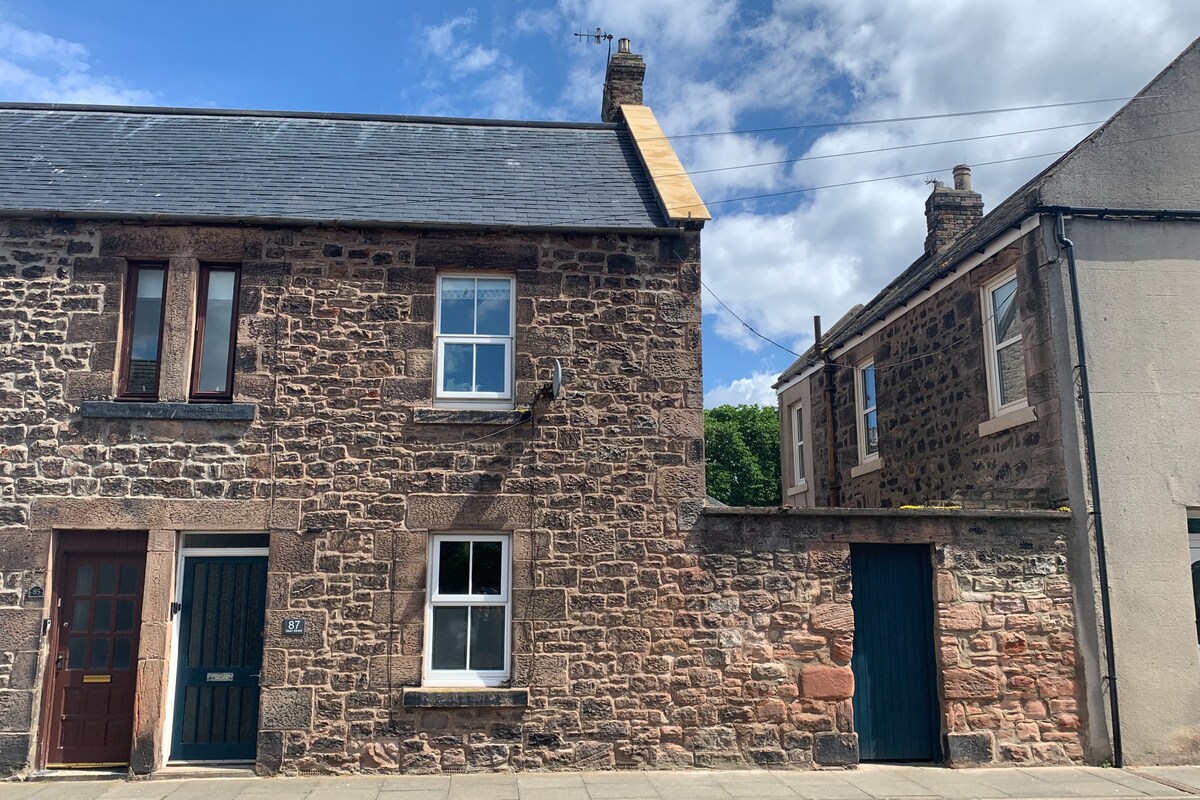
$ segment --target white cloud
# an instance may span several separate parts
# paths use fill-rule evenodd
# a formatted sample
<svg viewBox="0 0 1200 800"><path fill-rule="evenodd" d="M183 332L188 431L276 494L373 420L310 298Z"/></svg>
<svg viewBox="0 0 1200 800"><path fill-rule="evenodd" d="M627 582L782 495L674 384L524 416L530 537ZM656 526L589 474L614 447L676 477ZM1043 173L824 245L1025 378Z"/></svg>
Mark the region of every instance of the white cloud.
<svg viewBox="0 0 1200 800"><path fill-rule="evenodd" d="M1157 4L1150 10L1116 0L1091 0L1059 7L1029 0L990 4L947 4L938 0L800 0L778 4L769 16L744 22L724 39L718 60L741 68L735 74L702 55L659 53L666 64L648 60L647 98L669 132L737 129L841 119L871 119L1124 96L1136 92L1200 31L1200 4L1179 0ZM769 190L791 190L911 173L919 176L794 194L773 202L712 204L715 219L704 231L705 282L756 329L797 351L811 342L812 316L821 313L826 329L854 303L865 301L921 254L924 237L925 175L949 179L941 170L961 162L974 164L1066 150L1085 136L1094 124L1065 129L817 160L763 169L698 175L695 182L708 202ZM752 154L761 161L837 154L1103 120L1120 104L1097 105L802 132L677 140L686 168L703 169ZM1046 158L975 167L973 183L991 209L1052 159ZM714 323L716 333L750 351L768 348L705 296L706 323ZM1086 19L1088 48L1061 48L1061 33ZM715 90L679 91L673 75L703 74ZM710 143L724 138L750 140L721 147ZM704 69L688 71L687 60L697 61Z"/></svg>
<svg viewBox="0 0 1200 800"><path fill-rule="evenodd" d="M116 77L93 74L90 62L90 53L83 45L36 31L32 31L7 22L0 22L0 95L11 101L61 103L114 104L148 104L154 101L153 93L129 87Z"/></svg>
<svg viewBox="0 0 1200 800"><path fill-rule="evenodd" d="M554 33L559 27L559 16L554 9L534 9L526 8L519 12L514 21L516 29L520 32L530 34L534 33L547 34Z"/></svg>
<svg viewBox="0 0 1200 800"><path fill-rule="evenodd" d="M771 387L777 376L769 372L754 372L750 378L737 379L726 385L718 386L704 394L705 407L710 409L723 405L750 405L773 406L777 404L775 391Z"/></svg>
<svg viewBox="0 0 1200 800"><path fill-rule="evenodd" d="M423 48L446 69L445 76L457 84L471 107L462 109L442 89L437 78L429 83L425 109L426 113L447 114L461 113L471 116L486 116L496 118L514 118L538 116L539 107L526 84L528 71L500 50L470 40L476 24L476 13L472 10L465 14L450 18L439 24L423 28Z"/></svg>

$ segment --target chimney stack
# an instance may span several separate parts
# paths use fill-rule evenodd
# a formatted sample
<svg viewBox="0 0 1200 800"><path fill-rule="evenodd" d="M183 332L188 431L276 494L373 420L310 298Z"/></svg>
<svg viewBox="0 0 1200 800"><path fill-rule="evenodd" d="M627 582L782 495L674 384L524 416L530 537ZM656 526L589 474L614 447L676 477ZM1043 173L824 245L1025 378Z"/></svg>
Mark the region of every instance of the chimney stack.
<svg viewBox="0 0 1200 800"><path fill-rule="evenodd" d="M980 194L972 190L971 171L969 166L961 164L953 168L954 189L948 188L940 182L936 182L933 190L926 202L925 211L927 222L927 237L924 250L928 256L942 251L981 220L983 216L983 202Z"/></svg>
<svg viewBox="0 0 1200 800"><path fill-rule="evenodd" d="M618 50L610 59L607 68L604 86L601 117L604 122L621 122L620 104L643 105L643 83L645 71L643 56L631 53L629 38L621 38L618 42Z"/></svg>

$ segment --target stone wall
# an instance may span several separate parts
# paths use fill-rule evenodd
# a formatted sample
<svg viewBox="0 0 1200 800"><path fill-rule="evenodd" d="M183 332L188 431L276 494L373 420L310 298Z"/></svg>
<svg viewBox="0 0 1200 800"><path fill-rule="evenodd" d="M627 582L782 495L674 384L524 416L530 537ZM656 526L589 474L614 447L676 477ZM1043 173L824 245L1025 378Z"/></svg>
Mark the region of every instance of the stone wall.
<svg viewBox="0 0 1200 800"><path fill-rule="evenodd" d="M1018 240L838 358L834 371L835 444L842 505L854 507L885 507L955 500L977 507L1052 508L1065 504L1066 490L1050 324L1049 281L1053 279L1037 230ZM990 417L985 366L980 288L991 279L1014 266L1018 272L1020 311L1028 402L1036 413L1035 421L983 436L978 428ZM858 459L854 366L871 356L875 357L881 469L852 477ZM830 371L824 370L811 380L811 432L814 464L825 465L828 449L824 387ZM829 483L826 470L820 465L814 471L817 504L828 503Z"/></svg>
<svg viewBox="0 0 1200 800"><path fill-rule="evenodd" d="M1080 763L1084 757L1072 598L1066 559L1070 515L1056 512L916 511L709 508L704 519L704 563L739 575L718 587L741 587L741 614L724 614L715 624L739 630L743 641L768 641L771 646L735 654L732 662L774 660L787 679L772 695L796 694L798 701L781 705L765 704L752 710L754 723L775 727L779 742L810 741L804 732L829 731L815 734L816 760L821 763L822 747L858 752L850 700L834 701L851 693L854 679L846 668L853 654L854 620L849 552L852 543L929 544L934 567L936 615L934 633L945 758L950 765ZM782 573L798 591L790 598L768 591ZM803 762L808 753L788 753L787 757Z"/></svg>
<svg viewBox="0 0 1200 800"><path fill-rule="evenodd" d="M649 650L642 619L664 593L659 572L683 549L679 503L703 495L698 232L659 237L541 234L492 236L359 230L156 227L85 222L0 222L0 561L0 670L16 694L0 720L0 759L9 769L27 763L44 640L38 636L45 602L25 599L24 589L45 583L51 532L30 520L35 507L49 499L148 501L140 512L166 519L121 518L120 526L187 529L166 510L181 501L301 503L297 528L272 531L260 765L269 770L368 768L394 758L397 732L411 732L431 748L403 754L404 769L455 768L456 748L474 766L607 765L658 720L653 712L631 712L626 698ZM113 398L122 281L128 260L170 259L169 287L187 287L200 260L243 264L234 400L254 406L253 421L84 418L81 403ZM530 708L520 712L462 711L452 715L401 711L401 689L419 685L424 608L425 544L430 530L510 531L514 538L514 683L529 687ZM516 397L531 413L451 416L431 410L435 276L438 269L500 270L516 276ZM177 400L190 356L186 334L164 341L164 399ZM171 288L167 330L186 331L195 302ZM283 641L275 623L284 612L310 619L305 639ZM565 398L538 399L557 359L563 364Z"/></svg>

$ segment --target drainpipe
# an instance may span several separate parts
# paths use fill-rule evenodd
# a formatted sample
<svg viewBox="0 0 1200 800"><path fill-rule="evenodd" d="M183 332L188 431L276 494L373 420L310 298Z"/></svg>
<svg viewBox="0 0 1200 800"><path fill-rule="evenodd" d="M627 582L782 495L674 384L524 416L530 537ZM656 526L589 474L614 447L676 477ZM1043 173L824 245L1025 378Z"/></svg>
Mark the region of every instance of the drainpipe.
<svg viewBox="0 0 1200 800"><path fill-rule="evenodd" d="M824 380L823 399L826 411L825 428L826 440L827 506L832 507L840 506L841 500L836 458L835 426L834 422L835 410L834 399L835 395L833 383L836 375L836 368L823 344L820 316L814 316L815 341L814 350L824 364L823 371Z"/></svg>
<svg viewBox="0 0 1200 800"><path fill-rule="evenodd" d="M1065 234L1064 214L1059 210L1056 219L1056 240L1065 249L1071 293L1075 340L1077 351L1085 442L1085 454L1088 464L1088 478L1092 504L1091 514L1094 526L1101 599L1101 607L1108 674L1104 677L1108 685L1112 728L1113 762L1115 767L1123 767L1117 676L1107 563L1103 529L1101 503L1092 413L1081 307L1079 294L1074 244Z"/></svg>

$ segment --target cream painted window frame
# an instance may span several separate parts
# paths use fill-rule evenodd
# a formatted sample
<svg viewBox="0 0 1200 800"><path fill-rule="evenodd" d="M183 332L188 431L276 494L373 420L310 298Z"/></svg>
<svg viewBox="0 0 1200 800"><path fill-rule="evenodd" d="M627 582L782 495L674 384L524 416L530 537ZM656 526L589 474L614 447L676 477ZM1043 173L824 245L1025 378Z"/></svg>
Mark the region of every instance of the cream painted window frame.
<svg viewBox="0 0 1200 800"><path fill-rule="evenodd" d="M792 475L791 488L799 489L807 486L806 475L804 467L804 437L803 420L804 406L803 402L798 402L789 406L789 416L791 427L791 446L793 471Z"/></svg>
<svg viewBox="0 0 1200 800"><path fill-rule="evenodd" d="M511 674L513 613L512 606L512 536L506 533L458 533L448 532L434 534L429 537L427 560L427 584L423 657L423 685L430 687L497 687L508 683ZM434 628L433 621L434 609L442 607L478 607L482 606L501 607L505 610L504 670L456 670L434 669L432 665ZM443 595L437 591L440 568L440 543L446 541L501 542L501 578L503 591L497 595Z"/></svg>
<svg viewBox="0 0 1200 800"><path fill-rule="evenodd" d="M516 335L516 280L512 274L484 272L473 273L459 272L446 272L437 275L434 303L435 311L434 327L435 351L434 388L433 397L437 406L450 408L511 409L515 404L514 370ZM509 281L509 332L508 336L472 334L444 334L440 332L443 285L444 279L503 279ZM447 391L443 389L445 357L444 351L447 344L498 344L504 346L505 360L504 368L505 386L503 392L475 392Z"/></svg>
<svg viewBox="0 0 1200 800"><path fill-rule="evenodd" d="M873 356L855 365L855 396L856 426L858 447L859 465L864 464L879 458L878 438L878 390L879 386L877 369L875 373L875 405L865 407L865 373L868 368L875 369L875 360ZM872 412L876 412L876 421L877 441L875 451L867 453L866 417Z"/></svg>
<svg viewBox="0 0 1200 800"><path fill-rule="evenodd" d="M983 330L984 361L987 384L990 419L1028 407L1028 387L1026 381L1025 394L1019 399L1002 405L1000 394L1000 373L999 354L1002 349L1016 344L1021 346L1022 371L1025 365L1025 354L1023 344L1023 336L1020 330L1020 314L1019 307L1020 285L1015 268L1006 271L985 284L981 288L981 308L984 321ZM993 291L1011 282L1015 283L1013 302L1017 308L1018 330L1016 335L1002 342L996 342L994 321L995 311L993 300Z"/></svg>

